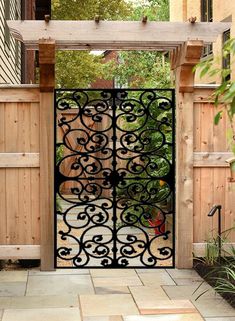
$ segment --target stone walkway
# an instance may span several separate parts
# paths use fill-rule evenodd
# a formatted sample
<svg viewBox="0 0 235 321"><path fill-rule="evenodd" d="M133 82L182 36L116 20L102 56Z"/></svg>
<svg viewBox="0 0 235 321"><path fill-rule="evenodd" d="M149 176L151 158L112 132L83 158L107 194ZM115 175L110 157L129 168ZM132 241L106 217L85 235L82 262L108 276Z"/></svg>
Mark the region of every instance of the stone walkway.
<svg viewBox="0 0 235 321"><path fill-rule="evenodd" d="M194 295L193 293L202 280L194 270L136 270L132 269L118 270L58 270L54 272L42 272L38 270L22 271L0 271L0 321L7 321L160 321L235 321L235 310L231 307L206 284L202 285L200 289ZM196 297L206 289L210 290L195 302Z"/></svg>

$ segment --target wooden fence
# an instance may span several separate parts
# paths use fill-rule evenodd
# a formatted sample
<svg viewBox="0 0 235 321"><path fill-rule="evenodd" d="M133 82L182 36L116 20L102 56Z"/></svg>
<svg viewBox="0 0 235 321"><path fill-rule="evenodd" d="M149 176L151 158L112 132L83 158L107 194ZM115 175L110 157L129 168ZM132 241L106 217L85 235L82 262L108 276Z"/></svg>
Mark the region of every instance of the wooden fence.
<svg viewBox="0 0 235 321"><path fill-rule="evenodd" d="M33 258L40 258L40 213L39 209L40 197L39 167L40 113L40 91L36 86L27 86L23 85L18 87L0 87L0 202L1 206L0 225L0 259ZM194 201L194 217L193 221L194 245L194 253L202 256L204 247L203 243L208 237L210 230L217 228L217 218L208 218L207 215L211 207L215 204L221 204L223 208L222 226L223 230L233 227L235 220L235 185L227 180L230 175L228 166L225 160L230 157L229 148L226 138L226 129L229 125L227 118L223 117L219 125L215 126L213 121L216 111L209 98L214 88L202 87L194 88ZM229 242L235 242L235 232L230 235ZM176 218L176 223L180 225L180 221ZM46 107L53 109L53 105ZM40 135L46 135L42 131Z"/></svg>
<svg viewBox="0 0 235 321"><path fill-rule="evenodd" d="M218 204L222 204L222 230L224 231L229 229L235 225L235 184L229 182L230 173L230 169L226 161L232 155L229 151L229 147L227 137L227 132L230 125L226 113L224 113L218 125L214 125L214 118L221 107L215 108L212 103L210 96L214 90L208 86L203 87L195 87L194 94L194 220L193 224L194 228L194 249L196 255L202 255L204 247L202 243L212 236L216 234L218 227L218 216L216 215L212 218L207 215L212 206ZM231 231L227 241L235 242L235 231Z"/></svg>
<svg viewBox="0 0 235 321"><path fill-rule="evenodd" d="M40 193L39 190L39 105L39 89L34 86L25 87L12 87L0 88L0 189L0 204L1 209L0 222L0 258L40 258L40 225L39 202Z"/></svg>

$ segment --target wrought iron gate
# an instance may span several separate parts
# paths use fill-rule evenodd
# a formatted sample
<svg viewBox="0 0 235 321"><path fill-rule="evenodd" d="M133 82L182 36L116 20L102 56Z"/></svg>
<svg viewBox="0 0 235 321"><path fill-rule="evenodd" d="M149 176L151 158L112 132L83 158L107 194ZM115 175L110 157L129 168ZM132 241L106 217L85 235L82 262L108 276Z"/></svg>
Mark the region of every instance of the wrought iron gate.
<svg viewBox="0 0 235 321"><path fill-rule="evenodd" d="M107 89L97 90L87 89L77 90L57 89L55 93L56 131L55 153L56 159L55 169L56 225L55 266L62 268L104 267L108 268L125 267L154 267L159 268L174 267L175 176L174 115L174 89Z"/></svg>

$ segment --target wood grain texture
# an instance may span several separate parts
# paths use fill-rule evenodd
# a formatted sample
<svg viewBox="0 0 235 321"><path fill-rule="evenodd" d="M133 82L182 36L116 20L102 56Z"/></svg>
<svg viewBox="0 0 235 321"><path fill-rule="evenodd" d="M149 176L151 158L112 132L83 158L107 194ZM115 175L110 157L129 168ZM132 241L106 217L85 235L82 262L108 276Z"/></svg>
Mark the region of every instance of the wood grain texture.
<svg viewBox="0 0 235 321"><path fill-rule="evenodd" d="M1 87L0 85L0 102L4 103L5 102L39 102L39 89L37 88L27 87L25 88L21 86L18 86L15 88L11 86L7 88L5 87L7 86Z"/></svg>
<svg viewBox="0 0 235 321"><path fill-rule="evenodd" d="M39 244L40 240L38 236L40 234L39 215L39 181L35 177L39 177L39 144L35 143L39 140L39 104L36 102L30 103L25 101L23 102L16 97L21 97L23 86L13 88L10 86L11 90L6 92L7 95L14 91L13 99L4 99L3 103L0 98L0 177L1 181L0 192L1 211L0 222L0 244L10 246L15 244L24 245ZM36 89L27 87L27 96L34 97ZM36 130L33 130L33 126L31 120L34 120L33 124L37 124ZM36 176L34 177L31 174L32 169ZM35 206L31 207L34 201ZM32 89L32 95L29 93ZM32 166L38 166L33 168Z"/></svg>
<svg viewBox="0 0 235 321"><path fill-rule="evenodd" d="M204 257L206 252L206 247L208 243L204 242L202 243L194 243L193 246L193 252L196 258L197 257ZM235 247L235 243L226 243L225 245L224 243L222 249L228 253L230 252L231 248L231 247Z"/></svg>
<svg viewBox="0 0 235 321"><path fill-rule="evenodd" d="M10 259L14 260L23 259L40 259L40 245L0 245L0 260L6 260Z"/></svg>
<svg viewBox="0 0 235 321"><path fill-rule="evenodd" d="M98 49L120 49L118 50L133 49L139 50L143 49L166 50L177 48L180 45L189 40L196 40L200 39L206 43L210 43L216 41L217 37L230 27L232 23L206 23L200 22L193 24L186 22L149 22L144 24L137 21L100 21L98 24L93 21L58 21L52 20L48 23L41 21L31 21L7 21L9 27L12 34L16 39L25 43L28 48L33 49L38 49L38 40L42 38L47 39L55 39L57 49L81 49L85 50Z"/></svg>
<svg viewBox="0 0 235 321"><path fill-rule="evenodd" d="M177 230L176 242L177 264L177 268L190 268L192 265L192 254L193 232L193 127L193 106L191 93L178 93L177 114L176 112L177 122L176 149L177 149L176 171L176 202L177 224L176 228Z"/></svg>
<svg viewBox="0 0 235 321"><path fill-rule="evenodd" d="M229 152L194 152L194 162L193 166L196 167L214 167L212 168L221 167L225 167L223 168L229 167L229 164L225 161L232 157L233 154Z"/></svg>
<svg viewBox="0 0 235 321"><path fill-rule="evenodd" d="M193 236L194 243L199 243L204 242L217 233L218 224L216 216L210 219L207 215L212 206L218 204L222 205L222 230L230 229L235 223L235 185L227 181L230 174L230 170L226 161L231 155L227 140L227 131L229 127L228 119L225 112L218 125L214 125L214 118L218 110L223 110L222 106L215 108L212 103L207 99L195 99L194 102L194 180L194 238ZM204 97L208 96L211 97L215 88L201 87L197 86L196 91L196 95ZM233 230L228 236L228 242L235 242L235 233Z"/></svg>
<svg viewBox="0 0 235 321"><path fill-rule="evenodd" d="M54 270L54 152L53 154L54 146L54 97L53 93L48 92L46 93L41 93L40 104L40 132L44 134L40 136L40 197L41 241L41 270Z"/></svg>
<svg viewBox="0 0 235 321"><path fill-rule="evenodd" d="M54 113L54 97L55 75L55 41L46 39L44 40L40 40L39 49L40 85L39 83L40 91L40 168L40 219L41 231L40 235L41 251L41 270L47 271L54 270L54 189L54 124L55 120Z"/></svg>
<svg viewBox="0 0 235 321"><path fill-rule="evenodd" d="M1 206L0 225L0 244L6 244L7 226L6 204L6 173L5 169L0 168L0 183L1 181L0 188L0 202ZM0 103L0 153L5 152L5 104L1 102Z"/></svg>
<svg viewBox="0 0 235 321"><path fill-rule="evenodd" d="M13 167L17 168L22 167L39 167L39 153L0 153L0 168L6 168Z"/></svg>
<svg viewBox="0 0 235 321"><path fill-rule="evenodd" d="M195 128L194 117L194 105L193 101L194 91L194 76L192 70L193 66L200 60L202 45L203 45L202 41L187 41L182 48L182 52L178 51L178 57L175 58L176 66L179 65L175 70L176 80L176 162L176 245L176 268L191 268L193 263L192 258L193 247L194 199L194 183L193 160Z"/></svg>
<svg viewBox="0 0 235 321"><path fill-rule="evenodd" d="M227 179L230 175L230 169L227 169L225 175L226 179L225 186L225 207L223 213L225 219L224 226L225 230L231 229L231 228L235 226L235 184L231 184ZM235 242L235 229L234 229L230 231L230 234L228 240L231 242Z"/></svg>

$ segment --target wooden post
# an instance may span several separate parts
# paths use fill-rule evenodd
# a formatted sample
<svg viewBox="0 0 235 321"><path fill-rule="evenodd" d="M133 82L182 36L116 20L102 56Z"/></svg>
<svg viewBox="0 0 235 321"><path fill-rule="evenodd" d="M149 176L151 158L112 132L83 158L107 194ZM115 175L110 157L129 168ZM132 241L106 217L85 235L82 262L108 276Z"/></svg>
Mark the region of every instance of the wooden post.
<svg viewBox="0 0 235 321"><path fill-rule="evenodd" d="M50 271L54 270L54 120L54 97L55 75L55 41L51 40L39 40L39 55L40 77L40 209L41 231L41 270L46 271Z"/></svg>
<svg viewBox="0 0 235 321"><path fill-rule="evenodd" d="M180 49L173 53L171 63L175 73L176 91L176 268L191 268L193 263L193 149L194 145L193 132L194 119L193 118L194 74L192 69L199 61L201 56L203 45L203 41L189 41L183 45Z"/></svg>

